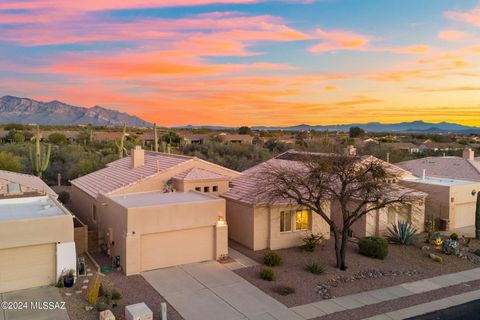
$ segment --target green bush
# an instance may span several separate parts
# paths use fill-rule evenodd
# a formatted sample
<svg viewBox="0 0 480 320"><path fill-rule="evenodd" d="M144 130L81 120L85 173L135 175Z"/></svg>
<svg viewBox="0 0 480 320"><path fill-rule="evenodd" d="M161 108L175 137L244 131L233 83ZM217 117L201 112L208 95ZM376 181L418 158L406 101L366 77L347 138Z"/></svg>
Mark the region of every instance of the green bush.
<svg viewBox="0 0 480 320"><path fill-rule="evenodd" d="M111 295L111 299L114 301L121 300L123 298L120 292L114 289L113 288Z"/></svg>
<svg viewBox="0 0 480 320"><path fill-rule="evenodd" d="M264 256L264 264L271 267L276 266L278 266L282 264L282 260L283 260L281 255L275 252L266 252Z"/></svg>
<svg viewBox="0 0 480 320"><path fill-rule="evenodd" d="M65 191L61 191L58 196L58 199L61 203L66 204L68 203L70 199L70 195L69 193Z"/></svg>
<svg viewBox="0 0 480 320"><path fill-rule="evenodd" d="M391 228L389 227L387 228L388 232L388 240L398 244L409 245L413 241L416 236L417 232L416 228L414 228L410 222L404 222L400 221Z"/></svg>
<svg viewBox="0 0 480 320"><path fill-rule="evenodd" d="M386 239L379 237L365 237L360 240L358 245L359 247L359 252L364 255L370 257L380 259L384 259L388 254L388 242Z"/></svg>
<svg viewBox="0 0 480 320"><path fill-rule="evenodd" d="M317 246L322 241L323 237L322 235L311 232L306 235L301 240L305 243L299 247L301 249L309 252L313 252Z"/></svg>
<svg viewBox="0 0 480 320"><path fill-rule="evenodd" d="M459 234L453 233L450 235L450 239L456 241L458 241L459 238L458 235Z"/></svg>
<svg viewBox="0 0 480 320"><path fill-rule="evenodd" d="M274 271L270 268L263 268L260 273L260 278L266 281L271 281L275 280L275 276Z"/></svg>
<svg viewBox="0 0 480 320"><path fill-rule="evenodd" d="M313 274L321 274L325 272L325 268L323 266L316 262L313 261L311 262L306 263L305 268L305 269Z"/></svg>

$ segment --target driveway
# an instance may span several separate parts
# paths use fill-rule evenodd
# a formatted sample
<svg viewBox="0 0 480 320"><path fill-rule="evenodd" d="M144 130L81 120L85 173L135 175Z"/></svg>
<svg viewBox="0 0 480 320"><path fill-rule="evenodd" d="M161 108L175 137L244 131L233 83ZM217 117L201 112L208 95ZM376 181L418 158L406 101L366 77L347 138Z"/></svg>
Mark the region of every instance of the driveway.
<svg viewBox="0 0 480 320"><path fill-rule="evenodd" d="M149 271L142 274L145 279L187 320L239 320L243 319L254 320L303 320L298 315L291 311L285 306L216 261L197 263Z"/></svg>
<svg viewBox="0 0 480 320"><path fill-rule="evenodd" d="M63 300L57 288L53 287L41 287L39 288L29 289L0 294L0 301L1 305L0 310L0 320L29 320L33 319L38 320L69 320L68 314L66 309L62 309L63 305ZM21 303L23 310L5 310L5 302L16 303L22 302ZM44 302L51 303L44 306ZM14 305L10 304L11 308L19 304Z"/></svg>

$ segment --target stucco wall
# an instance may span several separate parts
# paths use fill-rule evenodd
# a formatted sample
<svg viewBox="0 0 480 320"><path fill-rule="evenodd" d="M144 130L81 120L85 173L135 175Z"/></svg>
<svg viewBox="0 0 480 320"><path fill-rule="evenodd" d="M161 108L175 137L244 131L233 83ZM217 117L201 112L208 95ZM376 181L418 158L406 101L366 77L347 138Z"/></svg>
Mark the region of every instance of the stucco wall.
<svg viewBox="0 0 480 320"><path fill-rule="evenodd" d="M247 247L248 248L253 249L254 247L253 241L254 237L253 228L254 230L253 217L254 209L252 205L247 204L227 199L226 202L226 219L229 227L228 230L228 237L233 240Z"/></svg>
<svg viewBox="0 0 480 320"><path fill-rule="evenodd" d="M200 192L204 192L204 187L209 187L209 194L217 195L221 195L229 190L229 181L226 179L207 180L185 181L180 181L174 179L176 188L178 186L178 190L186 192L191 191L196 191L196 187L200 188ZM213 186L217 186L217 191L213 191Z"/></svg>
<svg viewBox="0 0 480 320"><path fill-rule="evenodd" d="M97 217L98 215L98 206L97 201L92 197L80 189L75 186L72 186L71 195L70 206L72 211L75 216L79 218L82 222L88 226L89 230L97 230L97 223L92 219L92 215L93 205L95 204L97 208Z"/></svg>

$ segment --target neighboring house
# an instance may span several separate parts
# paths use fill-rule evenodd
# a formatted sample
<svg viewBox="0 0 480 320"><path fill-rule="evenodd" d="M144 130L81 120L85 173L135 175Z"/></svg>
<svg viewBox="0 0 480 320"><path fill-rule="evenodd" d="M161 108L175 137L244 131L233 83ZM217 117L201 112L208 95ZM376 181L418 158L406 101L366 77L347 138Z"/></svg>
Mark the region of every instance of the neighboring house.
<svg viewBox="0 0 480 320"><path fill-rule="evenodd" d="M461 150L465 147L464 146L458 143L452 142L453 143L443 142L436 142L426 141L419 146L420 151L435 151L433 152L442 151L446 151L444 152L450 151L454 151Z"/></svg>
<svg viewBox="0 0 480 320"><path fill-rule="evenodd" d="M238 172L192 157L147 151L138 147L132 150L131 155L108 164L107 167L71 181L72 187L72 206L77 216L87 224L91 230L97 230L103 250L113 257L119 256L123 271L128 275L159 268L194 262L217 259L228 253L228 238L225 214L225 200L217 196L226 191L230 180L238 176Z"/></svg>
<svg viewBox="0 0 480 320"><path fill-rule="evenodd" d="M396 143L388 143L382 144L395 150L398 150L407 152L411 154L421 152L420 147L412 143L408 142L400 142Z"/></svg>
<svg viewBox="0 0 480 320"><path fill-rule="evenodd" d="M41 286L55 285L63 270L76 269L76 256L74 238L74 226L73 217L67 209L57 201L57 195L39 178L34 176L0 170L0 293Z"/></svg>
<svg viewBox="0 0 480 320"><path fill-rule="evenodd" d="M474 225L475 221L476 202L480 189L480 160L474 156L474 151L470 149L465 149L462 157L429 157L402 162L397 164L400 167L411 172L414 175L421 178L410 180L405 180L405 185L421 190L428 193L426 208L426 214L431 215L438 219L442 219L449 220L449 225L450 229L460 228Z"/></svg>
<svg viewBox="0 0 480 320"><path fill-rule="evenodd" d="M252 144L253 142L254 137L246 134L234 134L220 133L218 136L219 139L224 142L233 143L248 144Z"/></svg>
<svg viewBox="0 0 480 320"><path fill-rule="evenodd" d="M266 166L284 166L294 167L303 165L298 160L298 156L302 152L288 151L276 157L243 172L241 176L231 181L231 190L221 196L227 200L227 221L229 225L229 237L233 240L238 242L253 250L288 248L300 245L302 242L301 238L306 232L320 233L327 239L331 236L328 224L318 214L297 206L293 206L287 202L270 203L258 197L258 184L259 175ZM380 235L385 233L388 225L395 223L399 220L410 220L419 230L423 230L424 220L424 202L426 194L405 188L397 185L399 192L411 191L416 197L411 203L384 209L370 213L358 221L352 228L353 236ZM325 208L336 222L340 222L341 214L337 204L325 201ZM382 162L391 170L395 170L403 176L409 176L409 173L386 162ZM362 157L361 161L382 161L372 157ZM351 146L347 152L351 153L356 150ZM327 154L309 153L320 156L330 156Z"/></svg>
<svg viewBox="0 0 480 320"><path fill-rule="evenodd" d="M210 140L211 136L212 135L206 134L180 134L180 138L181 136L183 140L183 143L187 145L190 144L202 144Z"/></svg>

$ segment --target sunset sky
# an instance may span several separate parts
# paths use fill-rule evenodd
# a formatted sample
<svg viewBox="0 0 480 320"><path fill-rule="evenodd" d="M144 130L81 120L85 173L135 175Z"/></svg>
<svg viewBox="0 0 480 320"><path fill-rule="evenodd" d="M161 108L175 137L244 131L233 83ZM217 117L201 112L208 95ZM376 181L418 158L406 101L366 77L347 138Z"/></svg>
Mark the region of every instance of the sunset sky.
<svg viewBox="0 0 480 320"><path fill-rule="evenodd" d="M445 121L480 126L480 0L287 0L281 1L249 0L0 0L0 95L13 95L45 101L58 100L74 105L89 107L98 105L137 115L147 120L162 125L260 125L333 124L376 121L388 123L417 120L438 122Z"/></svg>

